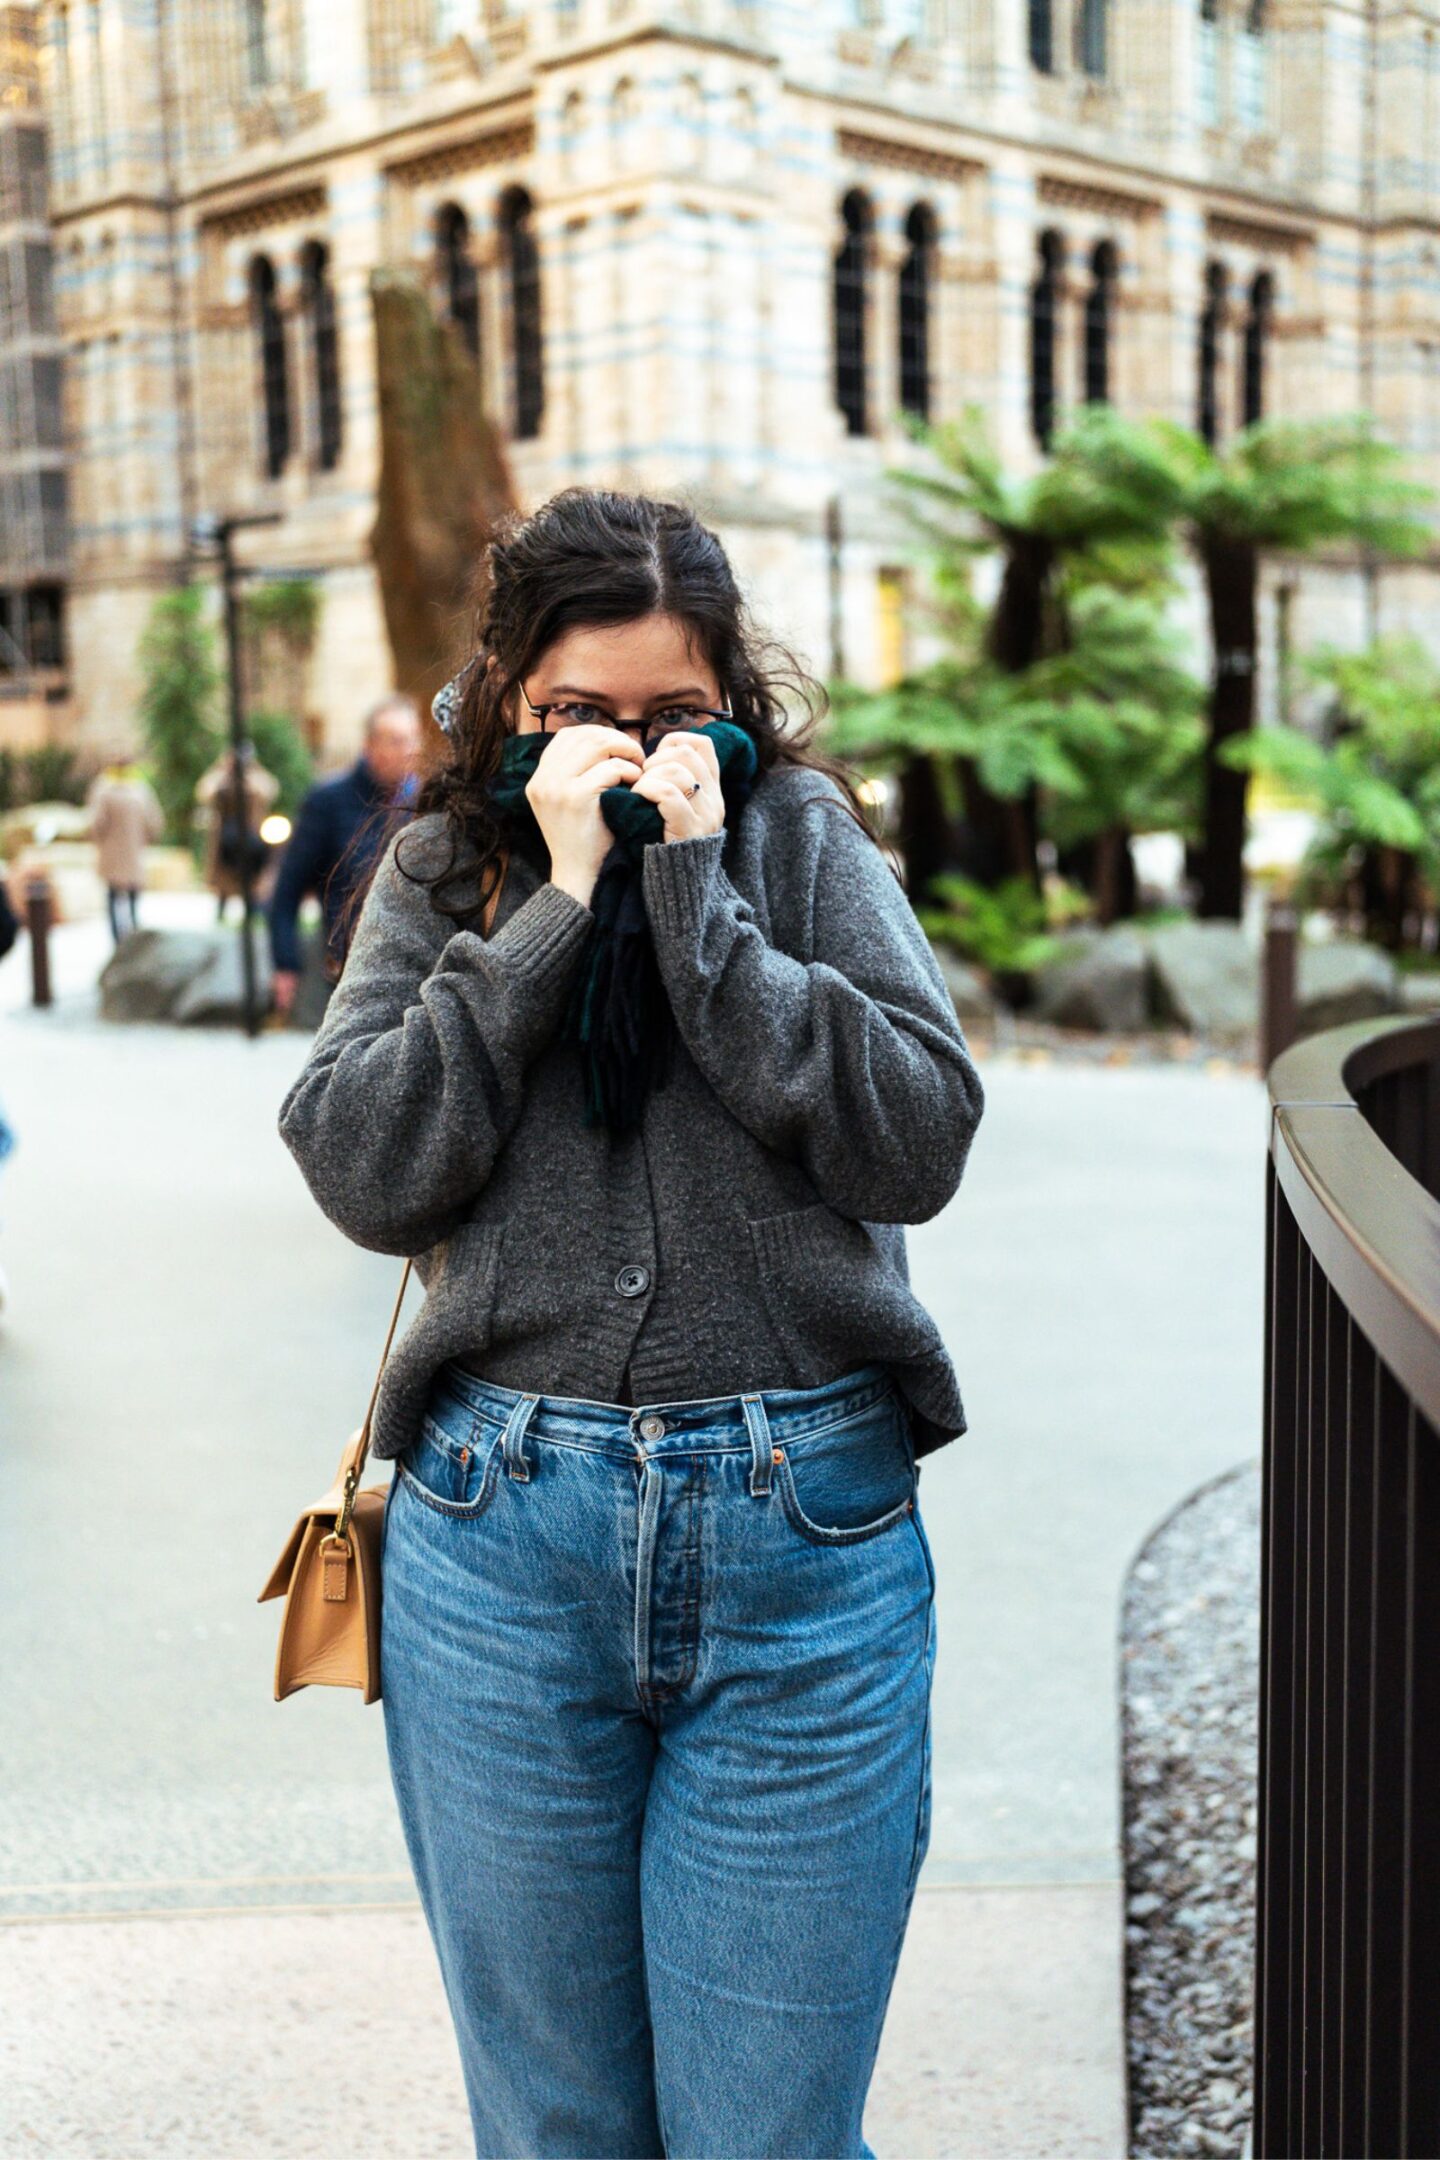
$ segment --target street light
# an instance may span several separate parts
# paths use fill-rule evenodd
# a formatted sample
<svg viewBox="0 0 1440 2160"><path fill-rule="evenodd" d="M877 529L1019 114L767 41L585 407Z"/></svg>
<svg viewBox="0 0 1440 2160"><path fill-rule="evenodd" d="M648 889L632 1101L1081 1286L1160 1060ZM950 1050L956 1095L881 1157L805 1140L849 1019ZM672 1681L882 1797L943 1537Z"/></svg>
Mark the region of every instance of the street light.
<svg viewBox="0 0 1440 2160"><path fill-rule="evenodd" d="M281 523L280 512L227 516L201 514L192 519L188 533L192 553L218 557L224 603L229 685L228 714L232 764L233 812L240 839L238 874L243 913L241 934L246 1034L254 1039L261 1027L253 937L253 886L249 847L250 835L247 780L248 745L244 727L238 585L247 570L233 557L233 534L239 530ZM308 579L313 573L300 569L264 571L270 581Z"/></svg>

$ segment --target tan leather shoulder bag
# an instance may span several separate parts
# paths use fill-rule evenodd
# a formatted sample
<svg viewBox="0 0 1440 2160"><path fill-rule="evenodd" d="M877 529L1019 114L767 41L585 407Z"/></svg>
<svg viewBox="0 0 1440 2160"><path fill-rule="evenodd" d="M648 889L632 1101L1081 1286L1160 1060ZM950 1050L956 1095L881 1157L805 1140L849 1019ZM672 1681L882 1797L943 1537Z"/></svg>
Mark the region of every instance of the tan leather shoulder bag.
<svg viewBox="0 0 1440 2160"><path fill-rule="evenodd" d="M285 1596L274 1675L274 1695L277 1702L310 1684L356 1688L368 1704L381 1697L381 1543L388 1486L360 1484L369 1451L372 1422L385 1366L395 1335L413 1263L407 1258L364 1422L344 1447L334 1483L324 1495L301 1513L257 1601ZM507 857L483 911L481 935L490 936L509 864Z"/></svg>

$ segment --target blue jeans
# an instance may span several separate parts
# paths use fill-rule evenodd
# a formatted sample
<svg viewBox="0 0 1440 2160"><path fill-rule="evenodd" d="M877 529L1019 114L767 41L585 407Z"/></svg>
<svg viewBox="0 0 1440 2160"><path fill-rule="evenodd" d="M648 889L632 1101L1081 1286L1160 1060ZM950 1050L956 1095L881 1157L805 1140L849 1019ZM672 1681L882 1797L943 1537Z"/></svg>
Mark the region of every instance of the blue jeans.
<svg viewBox="0 0 1440 2160"><path fill-rule="evenodd" d="M404 1833L455 2021L479 2160L508 2156L874 2160L861 2119L930 1824L934 1585L909 1418L892 1380L873 1365L822 1386L639 1407L520 1393L448 1366L437 1381L421 1434L398 1462L384 1517L382 1675L385 1734Z"/></svg>

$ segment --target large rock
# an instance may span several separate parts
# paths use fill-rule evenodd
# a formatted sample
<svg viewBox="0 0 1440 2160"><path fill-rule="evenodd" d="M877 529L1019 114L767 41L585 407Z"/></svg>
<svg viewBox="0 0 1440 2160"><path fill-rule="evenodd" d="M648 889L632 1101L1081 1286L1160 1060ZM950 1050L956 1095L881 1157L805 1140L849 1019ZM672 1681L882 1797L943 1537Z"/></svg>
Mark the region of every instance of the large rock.
<svg viewBox="0 0 1440 2160"><path fill-rule="evenodd" d="M1036 973L1030 1013L1036 1019L1063 1026L1101 1031L1130 1032L1142 1030L1148 1022L1150 956L1145 940L1133 926L1120 922L1101 932L1088 927L1063 933L1064 949Z"/></svg>
<svg viewBox="0 0 1440 2160"><path fill-rule="evenodd" d="M932 948L961 1021L992 1021L997 1008L997 999L980 972L941 943Z"/></svg>
<svg viewBox="0 0 1440 2160"><path fill-rule="evenodd" d="M1417 971L1408 971L1401 976L1399 987L1401 1003L1404 1009L1417 1013L1432 1014L1440 1010L1440 975L1432 971Z"/></svg>
<svg viewBox="0 0 1440 2160"><path fill-rule="evenodd" d="M239 933L220 936L205 966L183 986L168 1017L177 1025L238 1026L245 1020L244 974ZM271 968L263 926L256 923L253 938L257 1008L262 1018L268 1010L271 992Z"/></svg>
<svg viewBox="0 0 1440 2160"><path fill-rule="evenodd" d="M295 998L288 1017L288 1025L295 1029L314 1033L323 1019L335 986L325 972L323 934L318 928L302 939L302 966Z"/></svg>
<svg viewBox="0 0 1440 2160"><path fill-rule="evenodd" d="M243 978L239 932L216 925L212 930L138 930L121 941L99 978L102 1018L119 1022L167 1022L180 1025L239 1024L243 1017ZM269 1001L270 970L262 924L254 924L258 1004L263 1015Z"/></svg>
<svg viewBox="0 0 1440 2160"><path fill-rule="evenodd" d="M1356 940L1337 939L1322 941L1301 941L1298 947L1297 982L1298 1024L1304 1034L1403 1009L1404 1000L1398 971L1392 958L1378 947Z"/></svg>
<svg viewBox="0 0 1440 2160"><path fill-rule="evenodd" d="M1151 962L1151 982L1156 1016L1201 1035L1238 1037L1257 1028L1259 1007L1259 954L1240 924L1228 921L1179 921L1156 926L1147 933Z"/></svg>
<svg viewBox="0 0 1440 2160"><path fill-rule="evenodd" d="M211 961L219 931L141 929L123 938L99 977L102 1018L120 1022L167 1020L180 993Z"/></svg>

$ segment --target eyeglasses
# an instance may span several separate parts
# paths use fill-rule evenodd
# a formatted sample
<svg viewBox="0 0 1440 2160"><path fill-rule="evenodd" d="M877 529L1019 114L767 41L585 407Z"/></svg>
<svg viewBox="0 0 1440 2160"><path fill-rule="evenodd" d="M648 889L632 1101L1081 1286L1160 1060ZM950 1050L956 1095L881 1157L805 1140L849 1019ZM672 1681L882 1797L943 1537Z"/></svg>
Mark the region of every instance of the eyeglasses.
<svg viewBox="0 0 1440 2160"><path fill-rule="evenodd" d="M528 708L540 721L542 734L552 734L567 726L591 724L608 725L645 738L700 728L708 721L731 721L733 712L680 705L664 708L651 717L642 719L620 719L589 702L573 701L533 704L521 686L521 694Z"/></svg>

